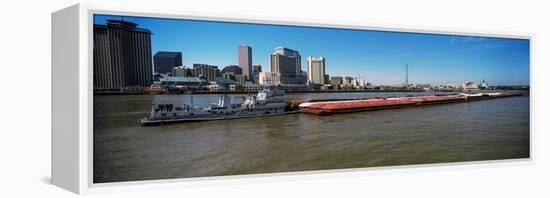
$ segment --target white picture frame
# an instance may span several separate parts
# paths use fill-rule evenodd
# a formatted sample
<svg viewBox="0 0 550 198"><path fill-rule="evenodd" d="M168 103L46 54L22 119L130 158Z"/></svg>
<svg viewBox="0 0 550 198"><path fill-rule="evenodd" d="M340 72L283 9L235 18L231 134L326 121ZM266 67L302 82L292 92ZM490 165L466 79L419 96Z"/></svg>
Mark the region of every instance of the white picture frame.
<svg viewBox="0 0 550 198"><path fill-rule="evenodd" d="M356 29L422 33L445 34L467 36L481 36L526 39L530 40L531 64L534 35L523 33L499 33L483 31L461 30L456 30L437 28L395 27L379 24L368 26L339 21L332 22L318 21L307 19L298 19L276 18L241 15L230 16L217 14L159 10L141 10L119 7L84 4L78 4L52 13L52 184L78 194L108 191L120 191L144 188L168 188L204 185L236 183L251 183L259 181L276 181L291 178L303 178L334 177L339 175L348 176L350 172L357 173L371 174L381 171L387 172L418 171L418 167L428 171L436 169L454 169L452 168L499 166L504 163L515 165L521 165L532 164L534 159L533 142L534 125L533 112L534 97L530 97L530 157L525 159L501 160L493 160L489 161L397 166L377 168L359 168L339 170L328 170L263 174L192 178L123 182L100 184L93 184L93 106L92 59L93 14L107 14L182 19L196 19L218 21L272 24ZM533 95L534 85L531 78L531 95ZM331 173L321 175L316 173ZM280 177L284 175L294 177Z"/></svg>

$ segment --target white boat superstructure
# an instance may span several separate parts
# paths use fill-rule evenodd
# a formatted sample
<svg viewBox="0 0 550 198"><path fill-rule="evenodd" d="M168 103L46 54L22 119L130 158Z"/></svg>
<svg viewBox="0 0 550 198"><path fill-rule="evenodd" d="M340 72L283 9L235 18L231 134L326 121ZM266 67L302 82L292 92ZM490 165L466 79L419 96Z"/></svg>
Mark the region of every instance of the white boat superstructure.
<svg viewBox="0 0 550 198"><path fill-rule="evenodd" d="M153 104L153 106L149 116L141 120L142 124L151 124L169 122L194 121L202 121L211 120L230 119L261 116L272 115L276 115L285 113L286 103L283 90L275 89L267 89L260 91L255 95L245 96L243 103L232 103L232 98L227 95L221 95L219 99L218 103L211 104L205 107L191 104L185 104L178 106L171 103L166 104Z"/></svg>

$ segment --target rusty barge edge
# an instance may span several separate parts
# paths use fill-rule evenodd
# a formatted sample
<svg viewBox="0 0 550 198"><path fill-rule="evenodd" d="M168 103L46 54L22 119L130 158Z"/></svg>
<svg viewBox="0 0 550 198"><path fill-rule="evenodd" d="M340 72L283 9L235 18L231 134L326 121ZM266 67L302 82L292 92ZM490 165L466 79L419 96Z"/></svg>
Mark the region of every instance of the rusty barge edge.
<svg viewBox="0 0 550 198"><path fill-rule="evenodd" d="M465 94L441 96L420 96L412 97L390 98L382 98L359 100L342 100L334 101L312 102L307 102L300 104L300 112L318 115L329 115L345 113L350 113L368 111L402 108L423 106L456 103L460 103L501 98L519 96L524 95L517 93L494 93L492 94Z"/></svg>

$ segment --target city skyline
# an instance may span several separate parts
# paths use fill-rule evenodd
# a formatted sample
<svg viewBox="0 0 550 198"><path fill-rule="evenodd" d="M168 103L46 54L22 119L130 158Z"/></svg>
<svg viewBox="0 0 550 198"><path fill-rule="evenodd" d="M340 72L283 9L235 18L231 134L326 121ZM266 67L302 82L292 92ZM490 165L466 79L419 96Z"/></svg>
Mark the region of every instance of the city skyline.
<svg viewBox="0 0 550 198"><path fill-rule="evenodd" d="M275 47L283 46L299 51L302 56L326 56L326 73L332 76L361 76L368 82L375 84L398 84L404 82L405 64L409 66L409 83L428 83L435 85L473 81L479 82L483 79L494 85L529 85L529 41L525 39L511 39L427 34L326 28L238 23L138 17L94 15L94 24L104 24L107 19L121 19L137 23L138 27L152 30L152 54L161 51L177 51L183 53L184 61L183 65L190 67L195 63L201 63L220 66L220 70L225 66L238 64L238 53L236 49L237 45L249 45L252 49L252 63L261 65L267 70L269 66L269 56ZM301 70L306 70L307 60L302 58Z"/></svg>

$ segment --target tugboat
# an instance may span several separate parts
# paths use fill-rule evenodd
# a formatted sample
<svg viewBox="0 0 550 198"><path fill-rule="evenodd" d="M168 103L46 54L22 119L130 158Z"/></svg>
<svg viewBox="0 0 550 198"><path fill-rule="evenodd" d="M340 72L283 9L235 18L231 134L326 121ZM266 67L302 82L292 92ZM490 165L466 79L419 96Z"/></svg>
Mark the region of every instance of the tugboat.
<svg viewBox="0 0 550 198"><path fill-rule="evenodd" d="M217 104L211 104L205 107L197 106L190 104L186 104L179 106L170 103L158 104L153 104L152 109L149 116L141 120L141 125L151 125L177 122L198 121L206 121L232 119L278 115L292 113L297 111L287 111L287 104L284 98L284 91L277 89L265 89L260 91L254 96L252 95L246 96L243 102L239 104L231 104L231 97L226 95L221 95Z"/></svg>

